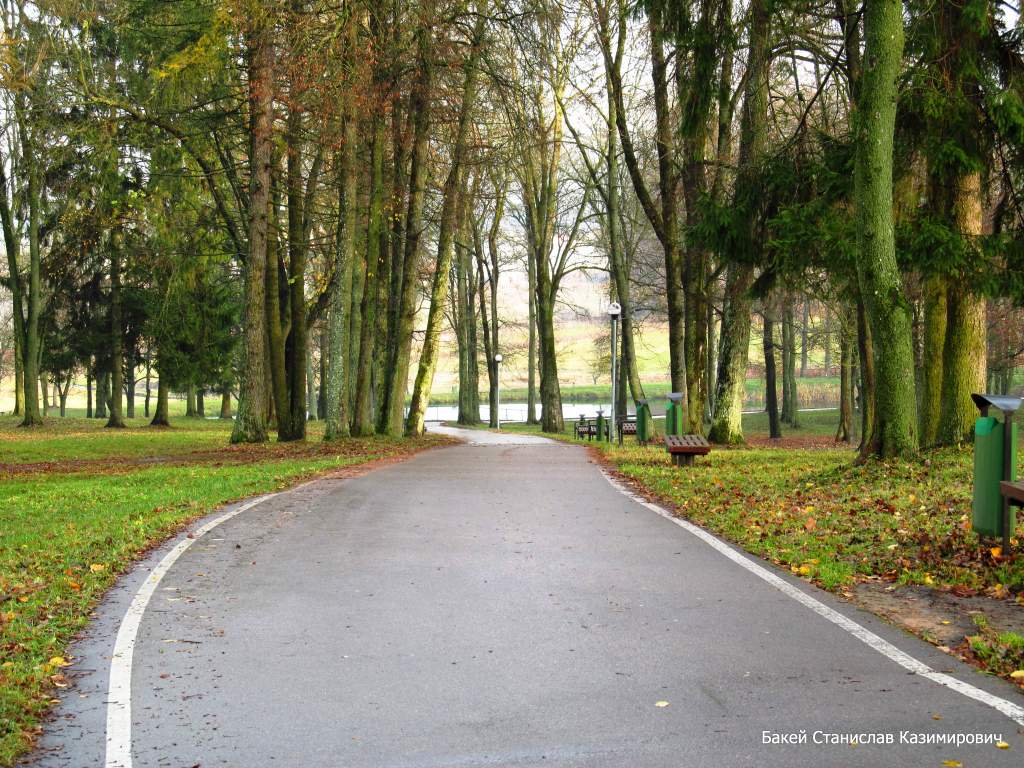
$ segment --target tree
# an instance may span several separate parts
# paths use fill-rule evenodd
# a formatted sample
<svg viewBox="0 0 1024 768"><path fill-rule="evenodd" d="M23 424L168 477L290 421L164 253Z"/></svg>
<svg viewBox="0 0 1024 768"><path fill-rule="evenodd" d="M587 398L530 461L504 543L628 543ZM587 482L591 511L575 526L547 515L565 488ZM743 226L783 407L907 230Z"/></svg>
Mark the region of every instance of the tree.
<svg viewBox="0 0 1024 768"><path fill-rule="evenodd" d="M860 287L870 324L876 380L875 399L876 416L867 445L870 452L883 456L906 456L917 451L917 417L909 313L903 294L901 275L896 261L893 216L893 147L897 94L896 84L903 48L902 3L891 0L880 0L866 5L864 20L865 39L862 81L853 118L856 126L855 201L859 240L857 265Z"/></svg>

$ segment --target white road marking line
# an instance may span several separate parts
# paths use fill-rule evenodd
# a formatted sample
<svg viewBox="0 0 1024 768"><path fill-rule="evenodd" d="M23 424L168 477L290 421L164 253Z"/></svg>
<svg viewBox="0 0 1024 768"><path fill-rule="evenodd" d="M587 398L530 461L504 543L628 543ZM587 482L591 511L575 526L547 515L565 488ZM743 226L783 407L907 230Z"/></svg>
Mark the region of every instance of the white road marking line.
<svg viewBox="0 0 1024 768"><path fill-rule="evenodd" d="M165 555L137 591L121 622L115 641L111 662L107 700L106 749L105 768L132 768L132 732L131 687L133 654L138 632L145 609L163 577L179 558L196 540L226 521L278 495L274 493L255 498L212 520L192 532L189 537L184 538Z"/></svg>
<svg viewBox="0 0 1024 768"><path fill-rule="evenodd" d="M600 470L611 485L632 500L681 527L711 546L720 553L748 571L852 635L876 651L913 673L921 676L999 711L1019 725L1024 726L1024 707L994 695L949 675L938 672L861 625L796 587L702 528L684 519L674 516L667 510L634 493L603 469Z"/></svg>

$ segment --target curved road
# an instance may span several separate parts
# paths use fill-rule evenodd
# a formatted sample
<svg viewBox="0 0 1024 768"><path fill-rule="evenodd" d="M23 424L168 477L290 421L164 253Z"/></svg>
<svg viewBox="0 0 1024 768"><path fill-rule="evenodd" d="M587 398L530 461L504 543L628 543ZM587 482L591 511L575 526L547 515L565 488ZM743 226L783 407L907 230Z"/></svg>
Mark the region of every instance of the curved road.
<svg viewBox="0 0 1024 768"><path fill-rule="evenodd" d="M612 485L579 447L533 438L453 431L470 441L346 480L321 480L255 505L195 539L162 578L141 618L131 666L131 764L142 767L443 768L524 767L939 766L951 759L968 766L1021 766L1024 729L991 704L1024 705L1016 689L983 676L929 646L805 584L668 521ZM32 765L129 767L125 761L107 762L105 743L111 653L126 609L156 565L183 537L160 549L124 579L103 603L90 630L74 650L76 681L48 727ZM982 702L909 670L853 634L836 610L933 670L969 684ZM953 739L958 734L1001 734L1010 747L900 743L907 734ZM814 744L814 733L891 735L894 744ZM807 735L807 744L764 744L765 732Z"/></svg>

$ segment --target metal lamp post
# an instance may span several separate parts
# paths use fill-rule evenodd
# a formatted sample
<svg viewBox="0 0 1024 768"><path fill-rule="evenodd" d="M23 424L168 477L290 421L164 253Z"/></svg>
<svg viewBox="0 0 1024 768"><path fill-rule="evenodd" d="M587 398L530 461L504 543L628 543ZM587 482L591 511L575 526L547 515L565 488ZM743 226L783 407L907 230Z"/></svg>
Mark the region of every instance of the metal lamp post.
<svg viewBox="0 0 1024 768"><path fill-rule="evenodd" d="M500 408L500 365L503 360L503 355L499 353L494 355L496 387L495 398L495 405L496 427L499 431L501 427Z"/></svg>
<svg viewBox="0 0 1024 768"><path fill-rule="evenodd" d="M610 413L611 415L609 439L613 438L611 433L618 427L616 410L617 396L617 326L621 310L620 303L612 302L608 309L608 314L611 320L611 408Z"/></svg>

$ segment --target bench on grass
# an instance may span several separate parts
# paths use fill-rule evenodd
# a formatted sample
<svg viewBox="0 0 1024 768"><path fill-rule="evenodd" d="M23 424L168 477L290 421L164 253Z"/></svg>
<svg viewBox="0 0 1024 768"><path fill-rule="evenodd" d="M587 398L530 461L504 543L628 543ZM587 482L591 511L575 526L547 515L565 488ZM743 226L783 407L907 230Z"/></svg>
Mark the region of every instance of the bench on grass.
<svg viewBox="0 0 1024 768"><path fill-rule="evenodd" d="M637 436L637 421L628 417L623 418L618 420L618 441L620 445L622 445L624 436L628 435Z"/></svg>
<svg viewBox="0 0 1024 768"><path fill-rule="evenodd" d="M585 437L589 440L596 438L601 439L599 432L597 420L590 420L584 417L580 417L579 421L574 424L574 434L577 439L581 439ZM607 432L608 426L606 422L605 431Z"/></svg>
<svg viewBox="0 0 1024 768"><path fill-rule="evenodd" d="M667 435L664 439L666 449L671 457L672 463L676 466L692 466L696 455L707 455L711 450L711 446L705 438L699 435Z"/></svg>

